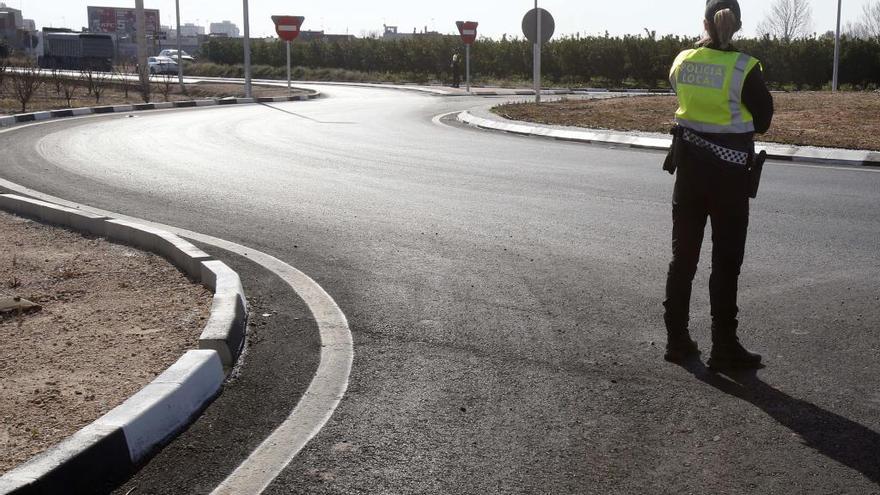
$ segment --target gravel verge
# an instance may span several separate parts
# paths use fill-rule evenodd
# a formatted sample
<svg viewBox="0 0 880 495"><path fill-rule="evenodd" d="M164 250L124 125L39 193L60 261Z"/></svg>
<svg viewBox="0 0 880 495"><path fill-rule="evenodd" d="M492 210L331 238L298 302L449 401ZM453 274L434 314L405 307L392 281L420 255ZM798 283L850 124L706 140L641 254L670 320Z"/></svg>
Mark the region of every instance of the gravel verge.
<svg viewBox="0 0 880 495"><path fill-rule="evenodd" d="M824 92L774 93L776 111L770 132L760 136L760 141L794 145L880 151L880 142L876 138L880 131L880 92L843 92L835 94ZM634 96L608 99L565 99L538 105L533 103L501 105L492 110L507 119L545 124L625 131L640 131L668 133L678 104L675 96Z"/></svg>
<svg viewBox="0 0 880 495"><path fill-rule="evenodd" d="M198 337L209 315L212 293L187 279L179 270L159 256L42 224L0 212L0 297L23 297L42 306L42 311L0 317L0 334L5 344L0 349L0 475L70 435L124 401L176 361L186 350L198 348Z"/></svg>

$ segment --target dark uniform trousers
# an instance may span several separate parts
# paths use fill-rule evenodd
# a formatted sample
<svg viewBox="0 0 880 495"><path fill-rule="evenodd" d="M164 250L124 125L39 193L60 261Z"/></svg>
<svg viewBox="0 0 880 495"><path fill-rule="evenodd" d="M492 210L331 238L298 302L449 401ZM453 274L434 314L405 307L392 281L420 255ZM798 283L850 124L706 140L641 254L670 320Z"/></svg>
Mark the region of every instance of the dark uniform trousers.
<svg viewBox="0 0 880 495"><path fill-rule="evenodd" d="M692 284L698 265L707 219L711 219L712 239L712 261L710 281L710 296L713 327L723 331L736 331L738 279L743 261L749 216L748 175L745 167L721 162L701 150L685 145L678 167L673 197L673 229L672 236L673 258L669 268L666 290L665 321L668 331L677 332L686 330L688 324Z"/></svg>

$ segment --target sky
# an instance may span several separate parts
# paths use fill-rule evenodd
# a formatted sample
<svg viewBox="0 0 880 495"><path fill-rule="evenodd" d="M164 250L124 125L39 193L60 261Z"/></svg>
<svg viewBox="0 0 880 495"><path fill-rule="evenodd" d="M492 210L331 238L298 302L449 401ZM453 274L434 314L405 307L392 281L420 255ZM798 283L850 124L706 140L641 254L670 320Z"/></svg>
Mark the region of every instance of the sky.
<svg viewBox="0 0 880 495"><path fill-rule="evenodd" d="M275 36L271 15L301 15L307 17L303 29L324 30L328 33L361 35L382 31L383 24L399 26L401 32L412 32L413 28L434 30L448 34L456 33L455 20L479 21L479 35L499 38L503 35L521 36L521 20L526 11L534 7L534 2L527 0L446 0L442 2L403 0L316 0L309 2L292 2L288 0L250 0L251 37ZM551 12L556 21L556 36L579 33L585 35L609 32L614 35L643 33L645 27L661 34L700 35L705 0L677 0L664 2L656 0L619 0L615 2L584 0L539 0L539 6ZM38 28L46 26L79 28L86 25L86 6L134 7L134 0L1 0L11 7L21 9L25 18L35 19ZM231 21L242 27L243 0L180 0L181 21L207 26L210 22ZM837 2L833 0L810 0L813 8L813 31L821 33L834 29ZM758 23L769 9L769 0L740 0L743 12L744 35L751 36L756 33ZM175 0L145 0L145 8L159 8L162 25L175 25ZM843 23L859 20L863 5L875 0L844 0Z"/></svg>

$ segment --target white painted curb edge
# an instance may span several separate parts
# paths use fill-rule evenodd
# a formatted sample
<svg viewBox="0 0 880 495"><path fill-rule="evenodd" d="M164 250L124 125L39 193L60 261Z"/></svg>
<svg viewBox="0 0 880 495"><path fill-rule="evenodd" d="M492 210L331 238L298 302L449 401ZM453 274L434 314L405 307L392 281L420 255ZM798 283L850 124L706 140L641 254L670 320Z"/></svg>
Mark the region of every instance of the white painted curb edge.
<svg viewBox="0 0 880 495"><path fill-rule="evenodd" d="M225 370L233 365L243 344L247 317L247 304L238 274L180 237L159 229L121 220L116 220L58 205L11 194L1 194L0 208L20 215L104 237L162 255L194 279L215 292L210 317L200 339L199 350L187 352L171 367L125 402L59 444L0 477L0 494L77 491L94 487L93 483L110 482L127 478L138 464L192 421L220 391L225 378Z"/></svg>
<svg viewBox="0 0 880 495"><path fill-rule="evenodd" d="M304 101L319 98L323 95L319 91L307 90L310 94L283 97L235 98L225 98L167 102L75 108L20 114L10 116L0 117L0 127L4 127L23 123L95 114L124 113L175 108L185 108L275 102Z"/></svg>
<svg viewBox="0 0 880 495"><path fill-rule="evenodd" d="M461 122L478 128L531 136L537 136L576 142L620 145L636 148L656 150L668 150L671 144L671 137L656 137L590 130L564 129L535 125L524 122L512 121L476 116L467 110L458 114L457 119ZM758 143L756 149L767 151L769 159L832 165L863 166L880 166L880 152L795 146L766 143Z"/></svg>

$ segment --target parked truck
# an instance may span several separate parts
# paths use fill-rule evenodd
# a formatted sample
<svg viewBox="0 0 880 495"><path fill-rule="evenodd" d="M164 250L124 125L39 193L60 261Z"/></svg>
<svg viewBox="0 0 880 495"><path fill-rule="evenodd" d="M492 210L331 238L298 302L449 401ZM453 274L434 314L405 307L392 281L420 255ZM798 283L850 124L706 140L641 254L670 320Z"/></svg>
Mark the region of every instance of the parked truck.
<svg viewBox="0 0 880 495"><path fill-rule="evenodd" d="M112 36L105 34L80 33L62 29L44 28L43 33L44 54L38 58L38 64L41 68L50 69L83 70L89 69L108 72L112 71L115 48Z"/></svg>

